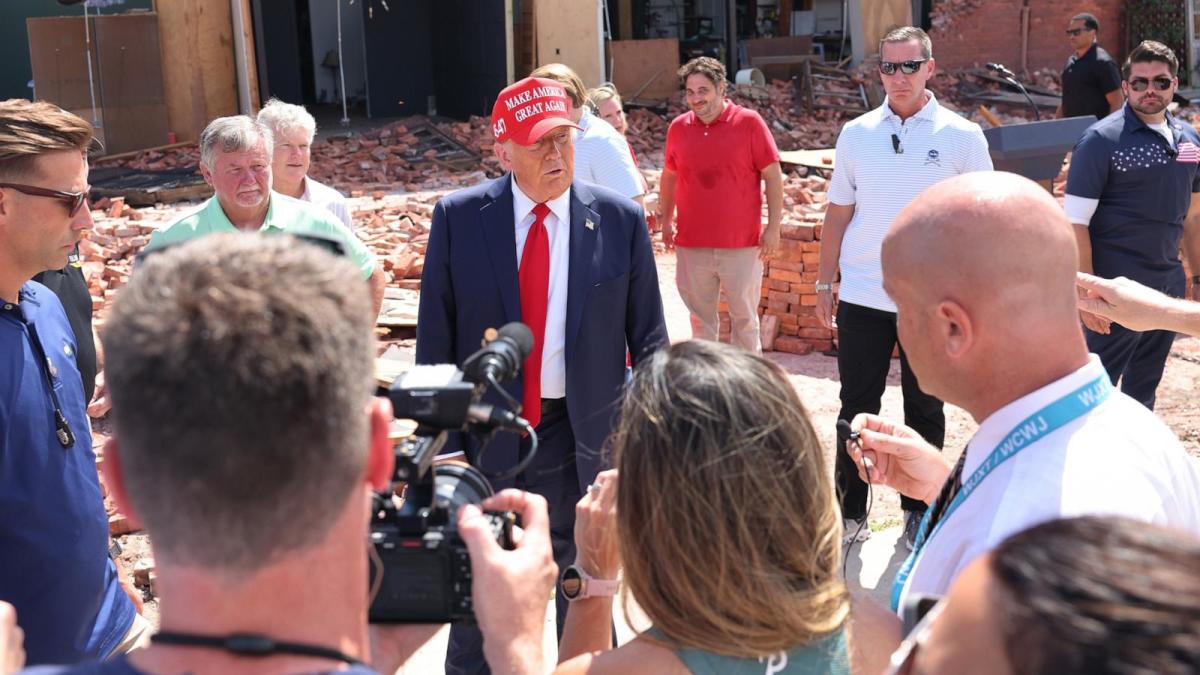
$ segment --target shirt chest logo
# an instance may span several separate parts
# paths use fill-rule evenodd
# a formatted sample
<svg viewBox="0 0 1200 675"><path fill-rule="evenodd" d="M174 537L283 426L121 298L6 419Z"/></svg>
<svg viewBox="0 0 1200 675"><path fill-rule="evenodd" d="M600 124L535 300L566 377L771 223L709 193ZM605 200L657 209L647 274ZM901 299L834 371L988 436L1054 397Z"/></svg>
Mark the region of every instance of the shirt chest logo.
<svg viewBox="0 0 1200 675"><path fill-rule="evenodd" d="M934 149L930 149L927 153L924 163L925 166L934 165L940 167L940 154L938 150Z"/></svg>

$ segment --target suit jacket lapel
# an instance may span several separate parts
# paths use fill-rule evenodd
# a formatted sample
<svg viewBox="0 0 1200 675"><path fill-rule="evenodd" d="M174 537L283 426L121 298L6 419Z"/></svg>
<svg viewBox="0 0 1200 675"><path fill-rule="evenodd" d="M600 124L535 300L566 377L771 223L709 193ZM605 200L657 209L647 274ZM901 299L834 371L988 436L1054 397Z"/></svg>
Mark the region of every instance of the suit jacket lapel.
<svg viewBox="0 0 1200 675"><path fill-rule="evenodd" d="M588 292L592 283L593 260L600 226L600 216L588 206L595 200L592 194L583 184L574 183L571 189L570 212L568 286L567 312L565 338L565 357L569 368L576 336L580 327Z"/></svg>
<svg viewBox="0 0 1200 675"><path fill-rule="evenodd" d="M498 288L500 292L507 322L519 321L521 316L518 275L518 266L515 243L515 228L510 174L494 181L487 193L491 200L482 207L480 213L484 238Z"/></svg>

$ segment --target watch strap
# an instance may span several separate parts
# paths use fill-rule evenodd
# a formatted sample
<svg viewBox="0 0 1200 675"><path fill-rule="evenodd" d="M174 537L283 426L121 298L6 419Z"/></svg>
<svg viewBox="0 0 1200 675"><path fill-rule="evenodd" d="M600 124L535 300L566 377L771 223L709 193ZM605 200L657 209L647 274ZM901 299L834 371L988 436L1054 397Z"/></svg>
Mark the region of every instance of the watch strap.
<svg viewBox="0 0 1200 675"><path fill-rule="evenodd" d="M620 584L619 580L614 580L598 579L585 576L584 579L583 590L580 597L584 598L593 597L611 597L616 595L620 588Z"/></svg>

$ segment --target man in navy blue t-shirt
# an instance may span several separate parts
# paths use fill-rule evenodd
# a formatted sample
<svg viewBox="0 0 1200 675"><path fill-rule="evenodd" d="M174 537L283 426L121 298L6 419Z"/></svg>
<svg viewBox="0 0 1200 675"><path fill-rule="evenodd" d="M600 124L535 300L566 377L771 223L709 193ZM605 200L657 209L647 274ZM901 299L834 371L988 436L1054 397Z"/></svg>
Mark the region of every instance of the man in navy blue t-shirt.
<svg viewBox="0 0 1200 675"><path fill-rule="evenodd" d="M1074 147L1066 188L1065 209L1076 230L1081 271L1107 278L1126 277L1174 297L1184 297L1185 276L1179 254L1181 240L1193 273L1200 272L1200 200L1192 197L1200 188L1200 137L1190 125L1179 121L1165 111L1178 85L1178 60L1171 50L1163 44L1147 40L1132 51L1124 67L1122 87L1127 98L1126 107L1092 125ZM1167 331L1137 332L1084 311L1082 315L1090 351L1099 355L1114 384L1121 380L1121 390L1151 409L1175 333Z"/></svg>
<svg viewBox="0 0 1200 675"><path fill-rule="evenodd" d="M113 562L108 555L108 522L97 477L82 382L76 363L77 342L60 300L31 277L44 270L62 268L92 222L86 200L88 168L86 153L93 136L89 123L52 105L17 99L0 102L0 599L13 604L24 633L28 664L65 663L107 657L125 643L137 613L121 585Z"/></svg>

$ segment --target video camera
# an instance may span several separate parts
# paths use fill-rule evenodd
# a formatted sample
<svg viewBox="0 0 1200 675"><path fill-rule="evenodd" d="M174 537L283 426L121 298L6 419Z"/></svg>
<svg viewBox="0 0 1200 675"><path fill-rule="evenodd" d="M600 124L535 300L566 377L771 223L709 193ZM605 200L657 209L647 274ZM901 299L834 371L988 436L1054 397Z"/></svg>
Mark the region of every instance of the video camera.
<svg viewBox="0 0 1200 675"><path fill-rule="evenodd" d="M534 337L527 326L513 322L503 327L477 352L467 359L461 371L452 364L418 366L396 379L387 391L396 418L417 421L416 431L397 445L394 484L405 484L404 500L398 505L394 488L375 495L374 515L370 528L372 554L370 622L380 623L474 623L469 554L457 530L457 512L464 504L478 504L495 493L484 473L468 463L432 463L453 430L477 436L484 445L498 429L528 433L532 445L526 459L496 479L514 476L529 464L537 450L537 436L529 423L514 412L479 402L490 386L515 410L521 405L499 386L516 376L532 348ZM496 540L503 547L511 549L515 513L486 512Z"/></svg>

